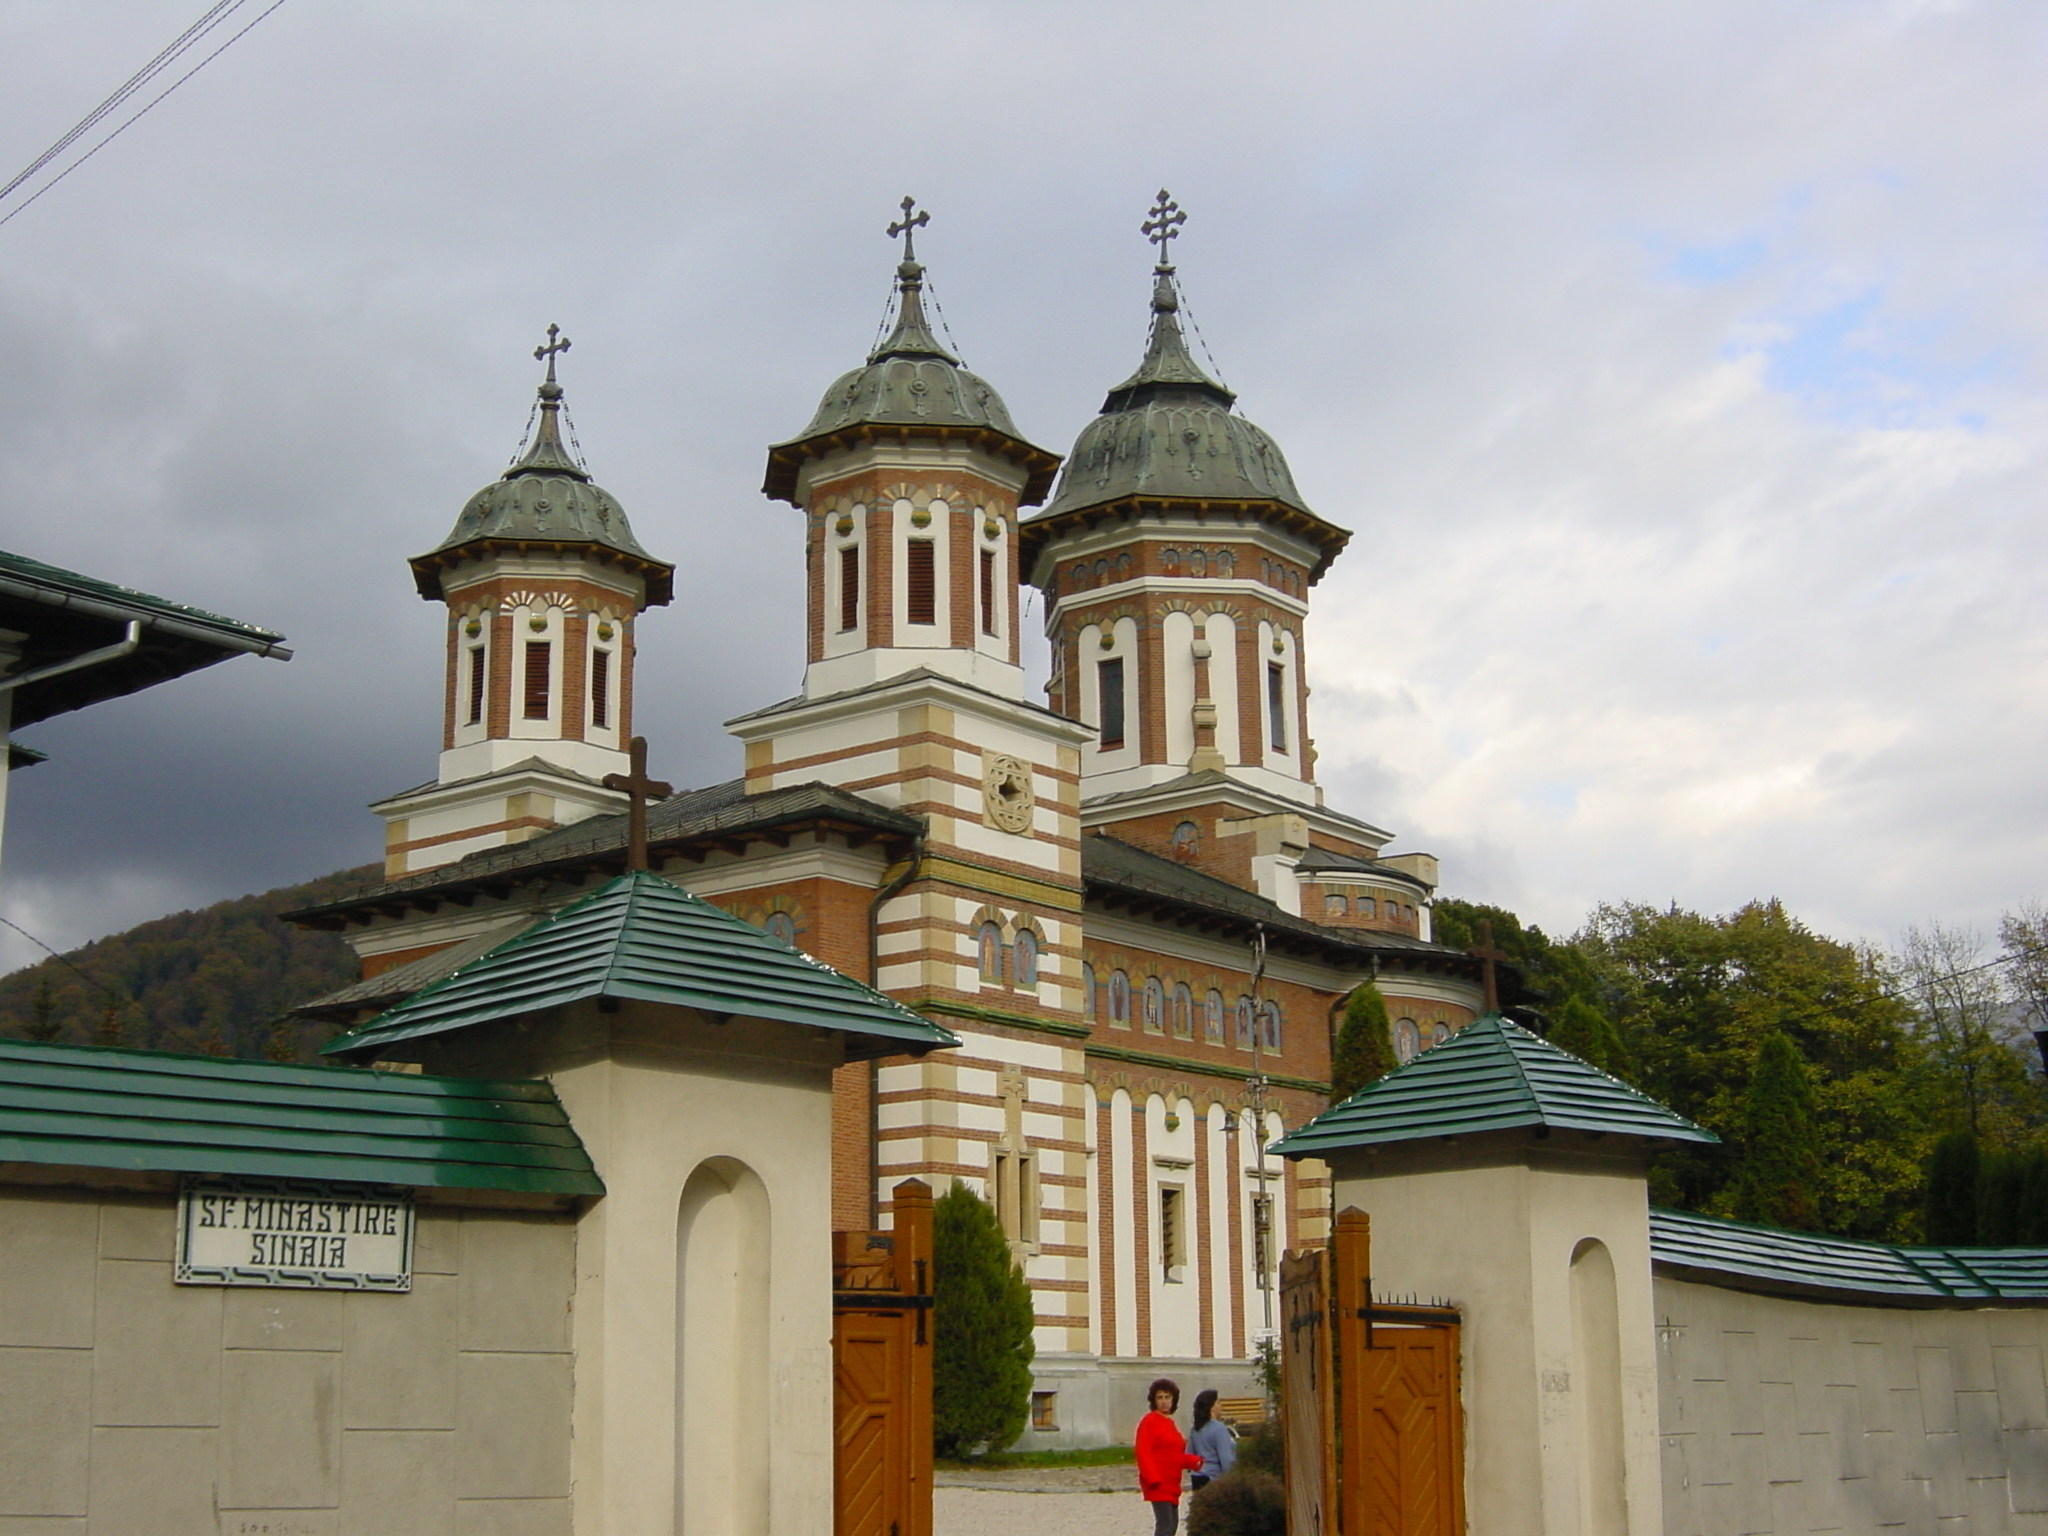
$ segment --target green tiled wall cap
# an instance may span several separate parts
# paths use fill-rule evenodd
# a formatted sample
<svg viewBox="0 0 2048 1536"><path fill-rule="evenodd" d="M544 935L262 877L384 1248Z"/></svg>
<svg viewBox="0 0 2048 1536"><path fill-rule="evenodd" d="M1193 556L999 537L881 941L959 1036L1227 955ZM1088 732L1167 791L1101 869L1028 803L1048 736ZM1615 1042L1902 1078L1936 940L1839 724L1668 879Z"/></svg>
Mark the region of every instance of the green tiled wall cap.
<svg viewBox="0 0 2048 1536"><path fill-rule="evenodd" d="M592 998L634 1000L793 1023L888 1043L890 1055L959 1045L958 1037L883 994L825 965L651 872L632 872L619 877L509 939L406 1001L326 1044L325 1054L367 1056L396 1042L482 1025Z"/></svg>
<svg viewBox="0 0 2048 1536"><path fill-rule="evenodd" d="M1719 1138L1604 1072L1497 1014L1489 1014L1282 1138L1272 1149L1287 1158L1321 1156L1331 1150L1541 1126L1662 1141L1715 1142Z"/></svg>

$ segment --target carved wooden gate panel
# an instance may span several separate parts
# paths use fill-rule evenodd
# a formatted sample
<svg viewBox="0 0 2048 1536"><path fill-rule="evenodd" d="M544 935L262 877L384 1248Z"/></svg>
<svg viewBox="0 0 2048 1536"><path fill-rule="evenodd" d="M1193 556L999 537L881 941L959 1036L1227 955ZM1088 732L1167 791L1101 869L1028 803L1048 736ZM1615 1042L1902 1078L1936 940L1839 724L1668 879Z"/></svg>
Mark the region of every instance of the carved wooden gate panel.
<svg viewBox="0 0 2048 1536"><path fill-rule="evenodd" d="M834 1233L835 1536L932 1536L932 1354L930 1342L932 1195L923 1182L908 1179L893 1191L894 1227L887 1233Z"/></svg>
<svg viewBox="0 0 2048 1536"><path fill-rule="evenodd" d="M1283 1295L1297 1298L1285 1308L1288 1370L1329 1383L1320 1397L1284 1389L1282 1409L1289 1484L1290 1530L1317 1536L1463 1536L1463 1458L1458 1315L1448 1308L1378 1304L1371 1294L1369 1224L1363 1212L1349 1209L1338 1216L1327 1251L1289 1256L1282 1266ZM1312 1445L1322 1452L1323 1466L1315 1466Z"/></svg>

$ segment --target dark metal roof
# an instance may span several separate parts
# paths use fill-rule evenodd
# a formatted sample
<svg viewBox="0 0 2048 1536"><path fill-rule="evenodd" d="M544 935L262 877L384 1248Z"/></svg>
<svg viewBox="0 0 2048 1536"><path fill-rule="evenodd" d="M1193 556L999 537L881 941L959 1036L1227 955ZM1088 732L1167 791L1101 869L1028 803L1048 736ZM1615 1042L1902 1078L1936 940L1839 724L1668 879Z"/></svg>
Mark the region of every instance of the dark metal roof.
<svg viewBox="0 0 2048 1536"><path fill-rule="evenodd" d="M125 656L23 685L13 691L12 726L17 727L142 690L243 653L290 659L282 636L247 623L120 586L0 550L0 627L27 634L17 676L123 640L128 623L139 625L139 646Z"/></svg>
<svg viewBox="0 0 2048 1536"><path fill-rule="evenodd" d="M494 926L483 933L356 982L292 1009L289 1016L351 1024L366 1012L386 1010L480 957L528 926L531 920L524 917Z"/></svg>
<svg viewBox="0 0 2048 1536"><path fill-rule="evenodd" d="M420 1186L578 1195L602 1195L603 1186L550 1086L538 1081L497 1082L6 1040L0 1042L0 1161L142 1171L307 1177Z"/></svg>
<svg viewBox="0 0 2048 1536"><path fill-rule="evenodd" d="M1326 927L1285 911L1269 899L1223 879L1099 832L1082 838L1082 866L1086 889L1091 898L1123 897L1177 908L1190 913L1226 919L1245 925L1263 924L1273 940L1325 948L1363 957L1396 955L1477 965L1462 951L1406 935Z"/></svg>
<svg viewBox="0 0 2048 1536"><path fill-rule="evenodd" d="M1714 1142L1719 1138L1613 1077L1497 1014L1488 1014L1276 1142L1274 1150L1287 1157L1323 1156L1332 1150L1526 1128L1565 1129L1659 1141Z"/></svg>
<svg viewBox="0 0 2048 1536"><path fill-rule="evenodd" d="M1860 1240L1760 1226L1681 1211L1654 1209L1650 1213L1651 1258L1659 1270L1678 1277L1830 1300L1876 1299L1893 1304L2048 1302L2048 1248L1983 1249L1907 1248Z"/></svg>
<svg viewBox="0 0 2048 1536"><path fill-rule="evenodd" d="M810 824L860 829L876 837L915 838L924 826L918 818L819 782L748 795L743 780L733 781L675 795L647 810L649 846L656 857L708 843L753 836L781 836ZM372 885L343 900L281 914L286 920L317 927L342 927L351 913L473 887L596 872L613 873L623 868L628 817L623 813L586 819L527 841L477 853L448 865Z"/></svg>
<svg viewBox="0 0 2048 1536"><path fill-rule="evenodd" d="M536 924L391 1010L330 1042L323 1050L333 1054L372 1053L399 1041L458 1030L594 998L634 1000L800 1024L857 1037L862 1047L850 1055L914 1053L961 1043L951 1032L649 871L627 873Z"/></svg>

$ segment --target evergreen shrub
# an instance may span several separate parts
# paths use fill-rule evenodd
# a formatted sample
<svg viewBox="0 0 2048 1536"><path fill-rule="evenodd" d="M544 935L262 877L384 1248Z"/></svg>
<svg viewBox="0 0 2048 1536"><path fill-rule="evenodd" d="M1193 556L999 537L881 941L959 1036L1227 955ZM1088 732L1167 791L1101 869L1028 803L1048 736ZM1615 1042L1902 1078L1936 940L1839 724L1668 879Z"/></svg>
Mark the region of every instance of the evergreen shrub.
<svg viewBox="0 0 2048 1536"><path fill-rule="evenodd" d="M1016 1440L1027 1422L1032 1375L1034 1313L1031 1295L992 1208L971 1187L957 1181L935 1202L933 1300L933 1435L936 1455L957 1460L979 1447L998 1452Z"/></svg>
<svg viewBox="0 0 2048 1536"><path fill-rule="evenodd" d="M1740 1219L1795 1229L1810 1229L1818 1225L1815 1196L1822 1179L1813 1085L1805 1060L1792 1040L1783 1031L1771 1030L1761 1041L1742 1109L1743 1156L1733 1188L1733 1214Z"/></svg>
<svg viewBox="0 0 2048 1536"><path fill-rule="evenodd" d="M1256 1472L1278 1477L1284 1476L1284 1459L1281 1439L1276 1420L1270 1417L1266 1422L1249 1429L1240 1436L1237 1443L1237 1454L1233 1472Z"/></svg>
<svg viewBox="0 0 2048 1536"><path fill-rule="evenodd" d="M1186 1527L1189 1536L1287 1536L1285 1489L1281 1479L1269 1473L1245 1468L1241 1454L1237 1467L1193 1494L1189 1502Z"/></svg>
<svg viewBox="0 0 2048 1536"><path fill-rule="evenodd" d="M1331 1103L1339 1103L1392 1070L1395 1064L1391 1044L1391 1024L1384 998L1374 983L1367 982L1354 989L1346 1000L1333 1052Z"/></svg>
<svg viewBox="0 0 2048 1536"><path fill-rule="evenodd" d="M1976 1243L1978 1215L1977 1185L1981 1158L1975 1136L1965 1132L1953 1132L1939 1139L1929 1157L1924 1215L1924 1240L1933 1247L1970 1246Z"/></svg>

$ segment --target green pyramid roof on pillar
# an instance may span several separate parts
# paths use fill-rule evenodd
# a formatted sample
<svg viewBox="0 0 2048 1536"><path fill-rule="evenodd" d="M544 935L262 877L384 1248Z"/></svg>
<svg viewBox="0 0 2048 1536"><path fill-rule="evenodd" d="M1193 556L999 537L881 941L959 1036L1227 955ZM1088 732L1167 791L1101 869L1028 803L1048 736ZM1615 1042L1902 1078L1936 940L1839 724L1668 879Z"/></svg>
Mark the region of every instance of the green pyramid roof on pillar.
<svg viewBox="0 0 2048 1536"><path fill-rule="evenodd" d="M1614 1077L1495 1013L1489 1014L1284 1137L1273 1149L1286 1157L1321 1156L1333 1150L1518 1129L1547 1128L1659 1141L1716 1142L1718 1138Z"/></svg>
<svg viewBox="0 0 2048 1536"><path fill-rule="evenodd" d="M846 1034L852 1056L916 1054L961 1043L953 1033L653 873L628 872L526 929L412 998L328 1043L325 1053L348 1057L369 1056L397 1042L469 1028L590 999L632 1000L792 1023Z"/></svg>

